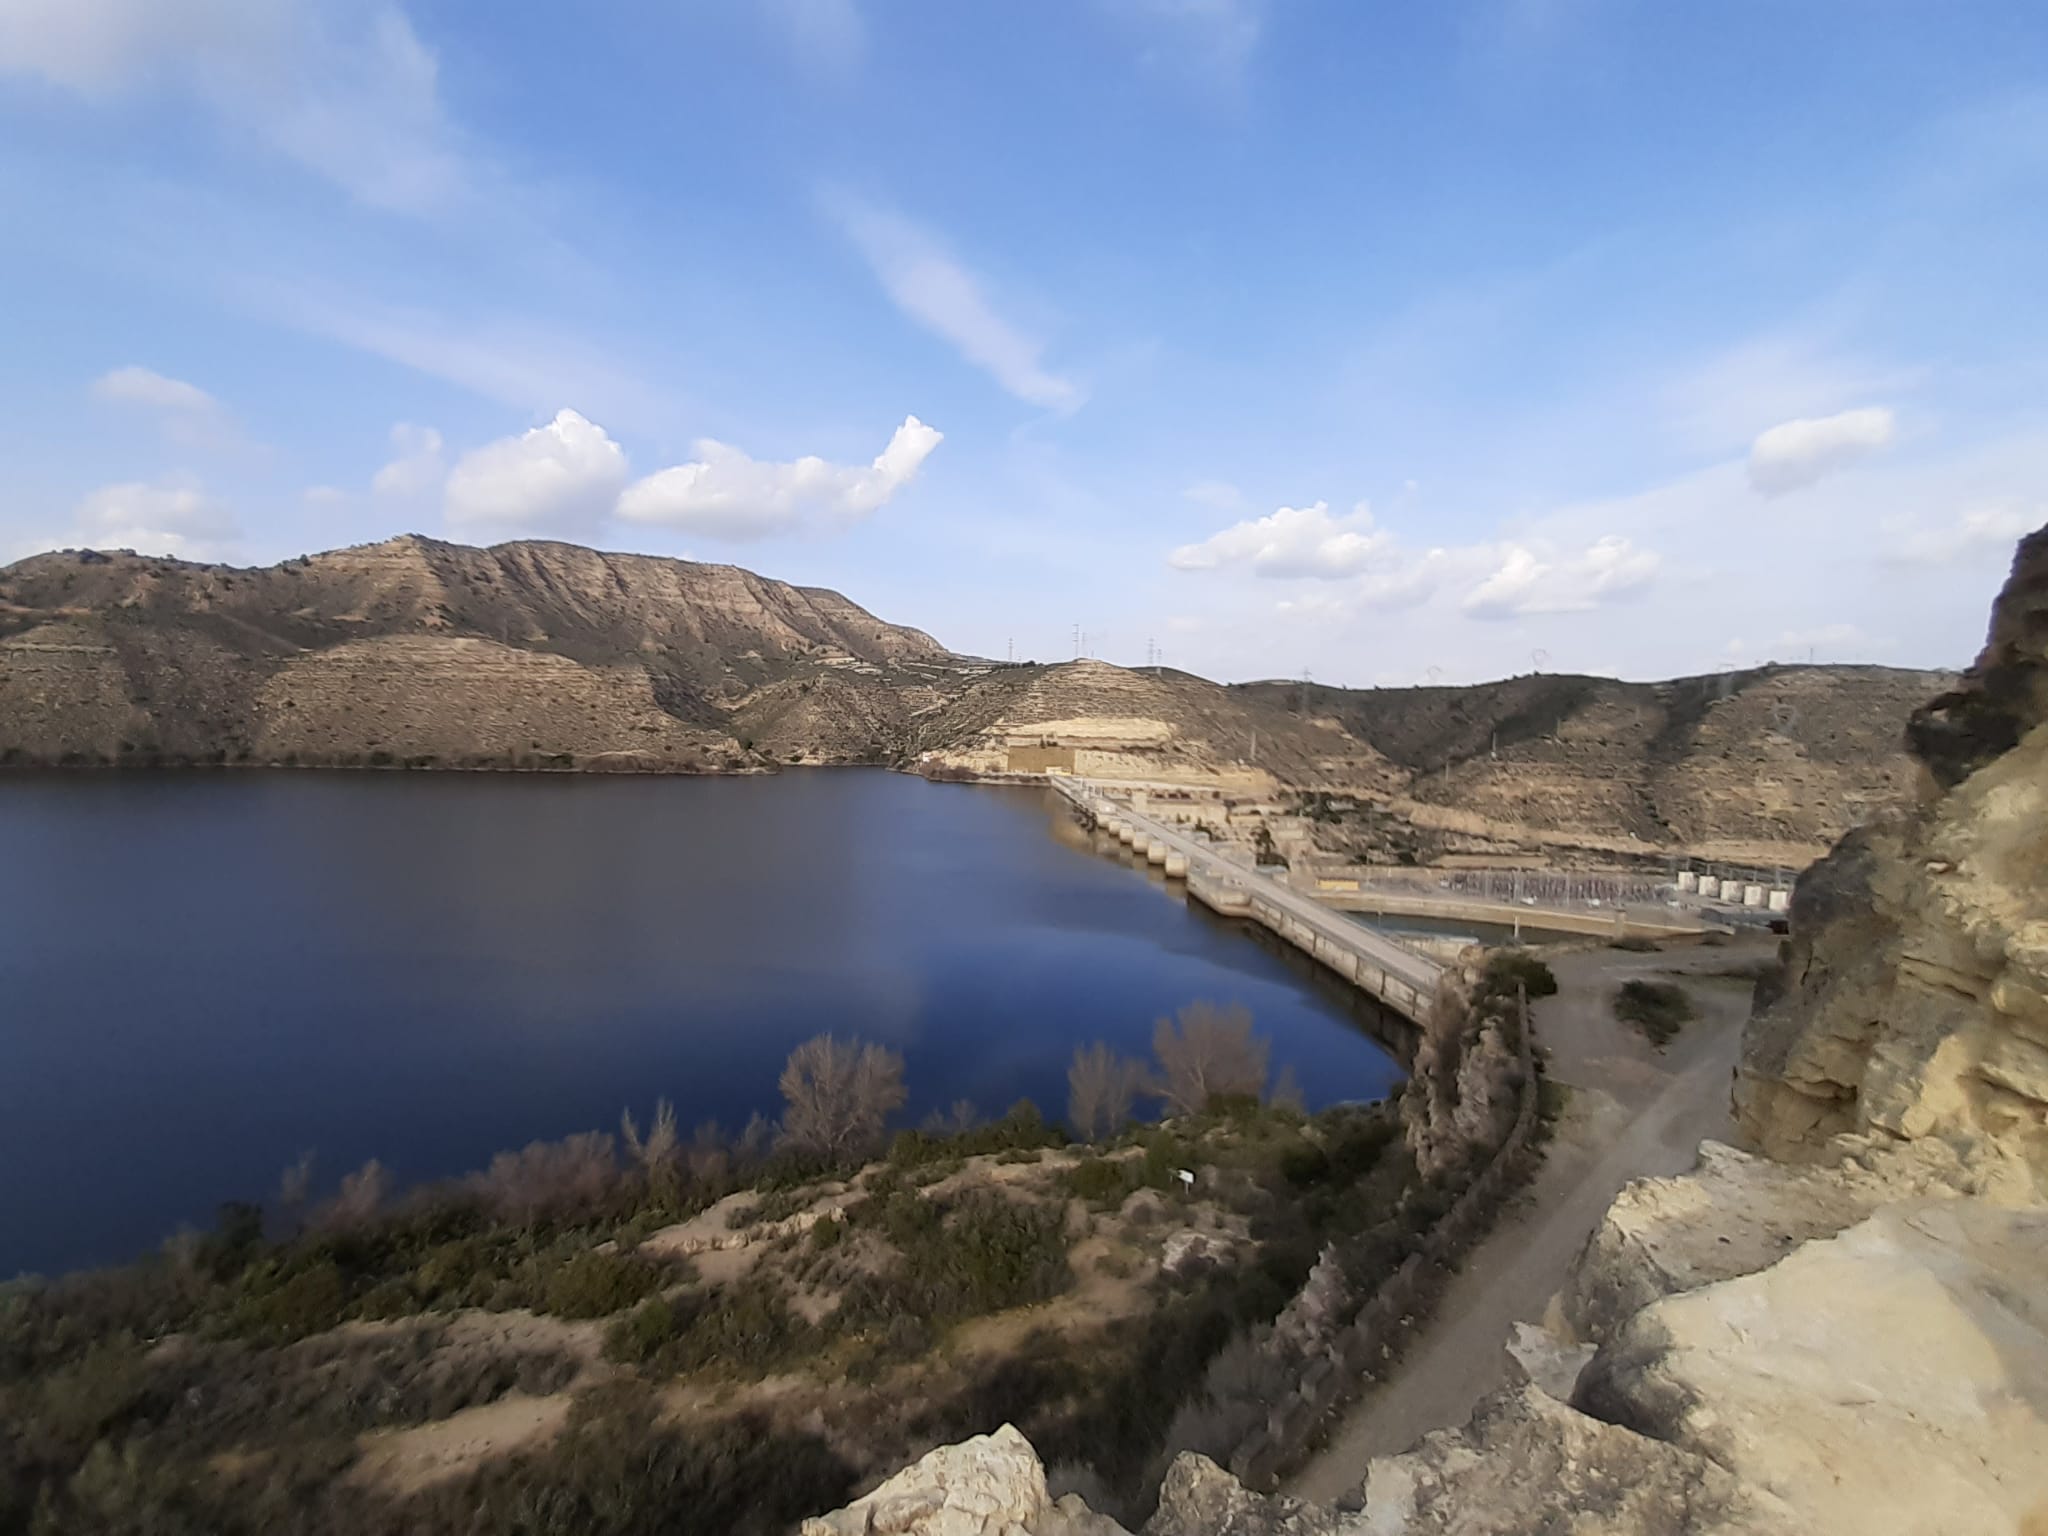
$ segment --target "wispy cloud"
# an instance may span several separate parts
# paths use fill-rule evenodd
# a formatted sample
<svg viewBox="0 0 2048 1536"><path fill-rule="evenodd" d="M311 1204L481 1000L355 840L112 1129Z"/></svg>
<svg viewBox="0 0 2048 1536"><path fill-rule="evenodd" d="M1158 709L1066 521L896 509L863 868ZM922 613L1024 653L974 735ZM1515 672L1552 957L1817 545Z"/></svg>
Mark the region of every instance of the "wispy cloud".
<svg viewBox="0 0 2048 1536"><path fill-rule="evenodd" d="M372 491L379 496L402 499L422 495L440 486L446 474L441 433L433 428L402 422L391 427L390 439L393 457L377 471L372 481Z"/></svg>
<svg viewBox="0 0 2048 1536"><path fill-rule="evenodd" d="M867 25L856 0L760 0L760 16L780 33L803 70L815 76L842 77L857 71L865 56L867 45Z"/></svg>
<svg viewBox="0 0 2048 1536"><path fill-rule="evenodd" d="M1233 87L1239 84L1264 35L1268 6L1265 0L1106 0L1111 9L1136 27L1141 40L1140 59L1149 66L1171 70L1201 82Z"/></svg>
<svg viewBox="0 0 2048 1536"><path fill-rule="evenodd" d="M243 136L327 179L365 205L412 215L444 214L468 200L478 171L440 101L437 59L396 4L367 7L330 0L9 0L0 34L0 73L34 74L97 101L140 92L175 94L194 100Z"/></svg>
<svg viewBox="0 0 2048 1536"><path fill-rule="evenodd" d="M82 498L73 509L70 529L34 544L34 548L126 549L145 554L202 560L227 558L235 549L239 532L233 514L195 479L184 476L168 476L154 482L134 481L105 485Z"/></svg>
<svg viewBox="0 0 2048 1536"><path fill-rule="evenodd" d="M957 260L934 235L906 218L842 192L827 193L823 205L858 248L897 307L918 324L950 343L964 359L988 373L1009 393L1029 403L1060 412L1072 411L1082 403L1085 394L1073 380L1048 370L1042 362L1043 344L997 310L982 279Z"/></svg>
<svg viewBox="0 0 2048 1536"><path fill-rule="evenodd" d="M1749 483L1761 495L1776 497L1811 486L1820 479L1891 445L1896 431L1895 414L1887 407L1865 407L1818 418L1801 418L1780 423L1760 434L1752 445L1747 464Z"/></svg>

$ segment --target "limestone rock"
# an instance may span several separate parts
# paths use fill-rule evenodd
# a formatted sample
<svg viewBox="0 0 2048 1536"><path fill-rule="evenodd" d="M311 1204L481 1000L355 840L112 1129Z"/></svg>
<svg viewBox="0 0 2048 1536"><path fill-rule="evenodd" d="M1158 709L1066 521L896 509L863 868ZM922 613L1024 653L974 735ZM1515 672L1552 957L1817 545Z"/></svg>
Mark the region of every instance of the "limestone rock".
<svg viewBox="0 0 2048 1536"><path fill-rule="evenodd" d="M1577 1399L1586 1411L1711 1461L1783 1503L1814 1536L2015 1531L2048 1515L2048 1232L2048 1211L2013 1211L1976 1199L1947 1199L1890 1206L1833 1238L1810 1242L1768 1269L1659 1300L1625 1324L1581 1376Z"/></svg>
<svg viewBox="0 0 2048 1536"><path fill-rule="evenodd" d="M1707 1457L1577 1413L1531 1385L1488 1398L1466 1428L1429 1434L1411 1452L1373 1460L1367 1473L1365 1513L1346 1530L1360 1536L1536 1536L1796 1536L1805 1529L1778 1502L1747 1487Z"/></svg>
<svg viewBox="0 0 2048 1536"><path fill-rule="evenodd" d="M1795 896L1787 976L1750 1025L1735 1097L1744 1137L1776 1158L1825 1160L1839 1154L1833 1138L1848 1132L1945 1143L1988 1196L2014 1204L2048 1200L2048 528L2023 541L1993 615L1990 643L1959 687L1916 715L1910 735L1927 769L1928 796L1905 815L1854 833L1802 878Z"/></svg>
<svg viewBox="0 0 2048 1536"><path fill-rule="evenodd" d="M1157 1510L1144 1529L1144 1536L1338 1536L1354 1528L1351 1521L1331 1509L1281 1496L1254 1494L1206 1456L1187 1451L1175 1459L1162 1482Z"/></svg>
<svg viewBox="0 0 2048 1536"><path fill-rule="evenodd" d="M1702 1144L1696 1168L1679 1177L1638 1179L1621 1190L1579 1258L1558 1301L1571 1337L1596 1344L1612 1335L1629 1318L1662 1297L1767 1268L1807 1241L1834 1236L1887 1203L1910 1195L1946 1192L1955 1169L1935 1154L1876 1148L1831 1168L1780 1164L1712 1141Z"/></svg>
<svg viewBox="0 0 2048 1536"><path fill-rule="evenodd" d="M1049 1497L1043 1467L1028 1440L1012 1426L1006 1424L993 1433L936 1449L845 1509L804 1521L801 1536L1124 1536L1119 1527L1071 1496L1054 1503Z"/></svg>

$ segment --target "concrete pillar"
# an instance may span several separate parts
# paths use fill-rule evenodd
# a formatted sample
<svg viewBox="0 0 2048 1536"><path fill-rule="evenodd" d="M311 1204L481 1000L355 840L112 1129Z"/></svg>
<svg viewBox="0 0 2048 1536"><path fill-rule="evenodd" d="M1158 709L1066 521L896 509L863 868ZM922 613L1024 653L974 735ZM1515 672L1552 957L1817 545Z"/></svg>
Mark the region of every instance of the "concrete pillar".
<svg viewBox="0 0 2048 1536"><path fill-rule="evenodd" d="M1186 855L1170 850L1164 859L1164 872L1170 878L1185 878L1189 870L1189 861Z"/></svg>
<svg viewBox="0 0 2048 1536"><path fill-rule="evenodd" d="M1152 839L1147 842L1146 852L1148 863L1157 866L1162 866L1166 863L1169 851L1166 843L1157 839Z"/></svg>

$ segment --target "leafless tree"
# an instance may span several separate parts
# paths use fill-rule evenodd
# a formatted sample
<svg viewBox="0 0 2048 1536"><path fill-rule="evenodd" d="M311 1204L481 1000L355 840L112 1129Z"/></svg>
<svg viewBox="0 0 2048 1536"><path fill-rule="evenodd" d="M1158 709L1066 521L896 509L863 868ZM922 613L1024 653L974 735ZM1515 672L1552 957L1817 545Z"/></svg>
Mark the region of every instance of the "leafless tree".
<svg viewBox="0 0 2048 1536"><path fill-rule="evenodd" d="M729 1176L732 1163L732 1151L718 1122L711 1119L699 1125L694 1133L686 1158L690 1176L695 1183L703 1187L722 1189Z"/></svg>
<svg viewBox="0 0 2048 1536"><path fill-rule="evenodd" d="M1161 1099L1169 1113L1184 1114L1201 1113L1216 1096L1264 1096L1270 1043L1253 1033L1251 1014L1241 1006L1222 1008L1199 1001L1180 1009L1176 1020L1161 1018L1155 1024L1153 1042L1158 1072L1150 1091Z"/></svg>
<svg viewBox="0 0 2048 1536"><path fill-rule="evenodd" d="M342 1177L338 1194L317 1213L314 1224L327 1230L341 1230L360 1226L371 1220L382 1206L389 1192L390 1180L388 1171L377 1159L371 1159L355 1172Z"/></svg>
<svg viewBox="0 0 2048 1536"><path fill-rule="evenodd" d="M830 1156L847 1156L877 1144L887 1119L905 1100L902 1056L880 1046L823 1035L804 1042L791 1053L780 1077L780 1089L788 1105L782 1123L783 1138L793 1147Z"/></svg>
<svg viewBox="0 0 2048 1536"><path fill-rule="evenodd" d="M611 1135L589 1131L567 1137L558 1142L535 1141L519 1152L499 1152L487 1170L472 1177L471 1183L489 1209L503 1219L527 1221L541 1215L586 1210L601 1203L612 1190L617 1174L615 1143Z"/></svg>
<svg viewBox="0 0 2048 1536"><path fill-rule="evenodd" d="M279 1202L281 1214L295 1225L306 1207L310 1192L314 1159L314 1154L309 1150L282 1172L279 1185Z"/></svg>
<svg viewBox="0 0 2048 1536"><path fill-rule="evenodd" d="M1305 1096L1297 1074L1291 1065L1284 1065L1274 1081L1268 1101L1272 1106L1304 1113L1306 1109Z"/></svg>
<svg viewBox="0 0 2048 1536"><path fill-rule="evenodd" d="M653 1117L644 1137L629 1108L621 1113L621 1131L628 1153L641 1168L651 1192L659 1198L670 1199L679 1191L681 1180L681 1143L674 1106L667 1098L657 1100Z"/></svg>
<svg viewBox="0 0 2048 1536"><path fill-rule="evenodd" d="M961 1135L976 1128L980 1123L980 1115L972 1101L964 1098L955 1101L947 1110L935 1109L928 1115L920 1128L926 1135L936 1138L945 1138Z"/></svg>
<svg viewBox="0 0 2048 1536"><path fill-rule="evenodd" d="M1147 1075L1142 1063L1117 1055L1107 1044L1099 1041L1090 1046L1076 1049L1068 1074L1069 1087L1068 1120L1071 1130L1081 1139L1093 1142L1113 1137L1130 1119L1135 1097L1147 1087Z"/></svg>

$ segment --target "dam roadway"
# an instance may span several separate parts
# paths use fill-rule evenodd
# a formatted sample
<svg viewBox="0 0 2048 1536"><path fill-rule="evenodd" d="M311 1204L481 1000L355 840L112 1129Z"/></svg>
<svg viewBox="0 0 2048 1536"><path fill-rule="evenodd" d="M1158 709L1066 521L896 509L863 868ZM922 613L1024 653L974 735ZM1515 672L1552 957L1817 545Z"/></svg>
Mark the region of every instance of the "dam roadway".
<svg viewBox="0 0 2048 1536"><path fill-rule="evenodd" d="M1372 995L1411 1022L1420 1025L1444 968L1302 893L1267 878L1226 857L1211 844L1157 818L1135 804L1113 799L1102 785L1083 779L1055 775L1049 781L1054 789L1111 834L1175 878L1186 879L1189 896L1223 915L1243 917L1259 922Z"/></svg>

